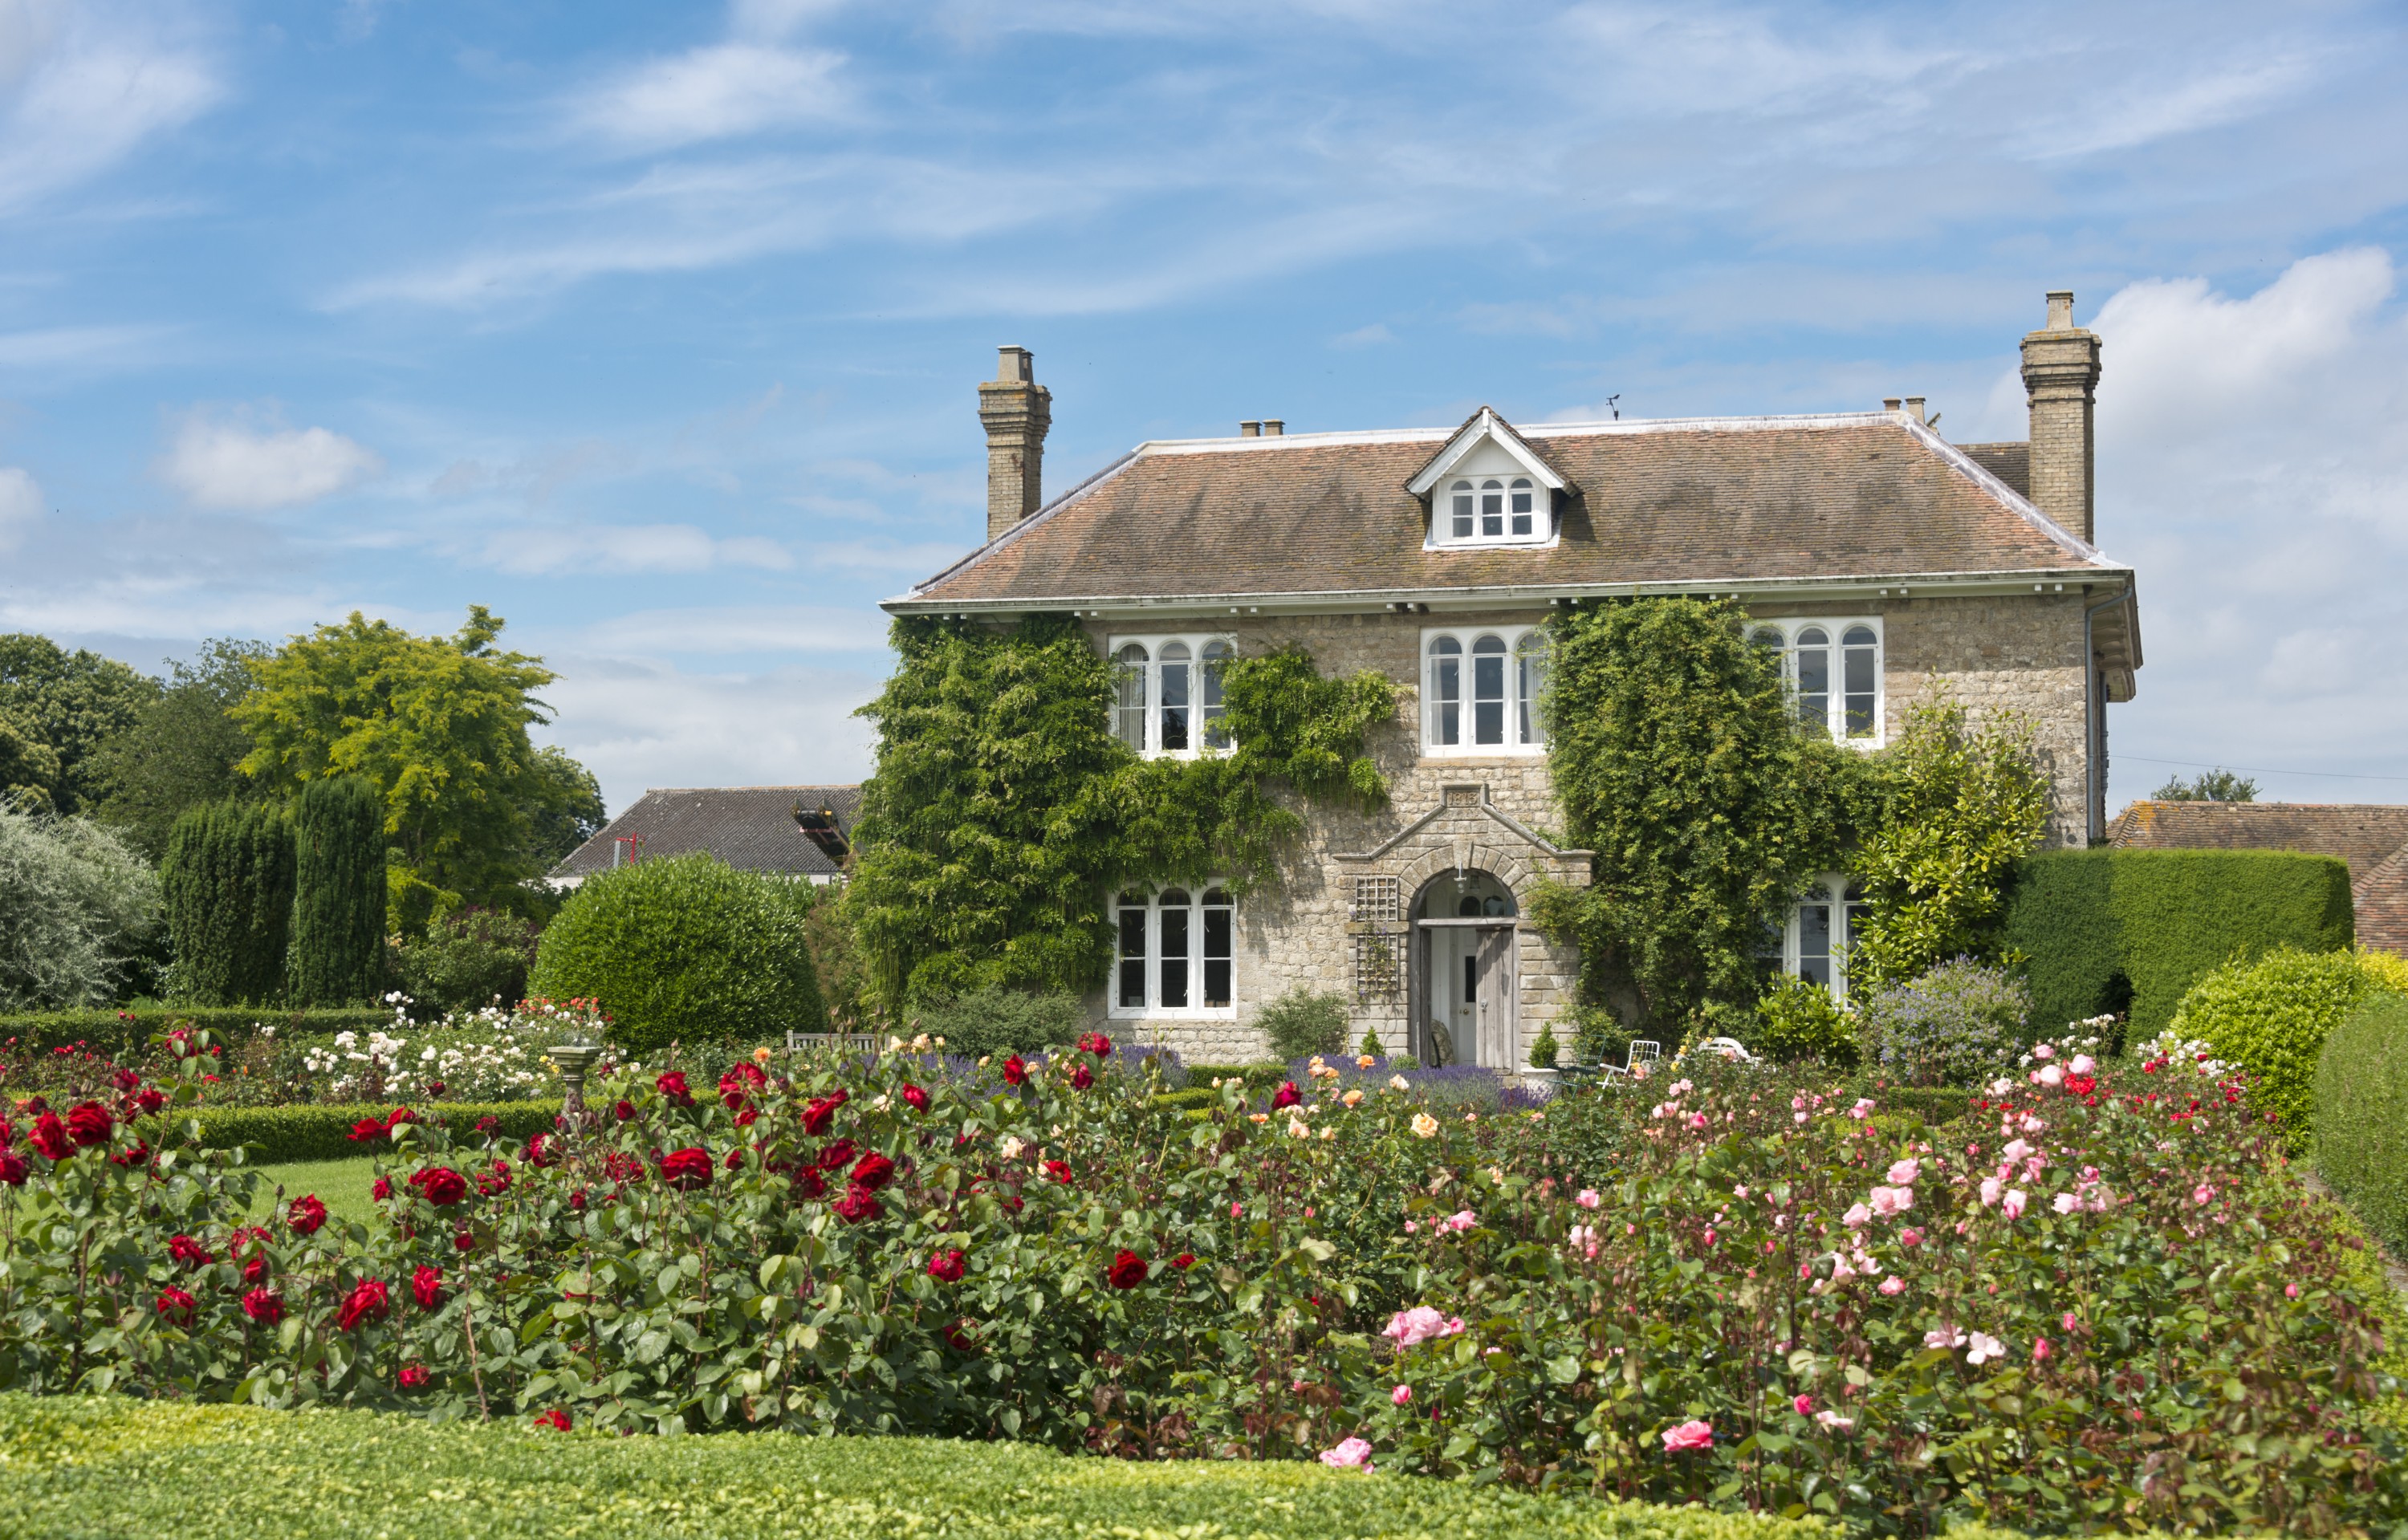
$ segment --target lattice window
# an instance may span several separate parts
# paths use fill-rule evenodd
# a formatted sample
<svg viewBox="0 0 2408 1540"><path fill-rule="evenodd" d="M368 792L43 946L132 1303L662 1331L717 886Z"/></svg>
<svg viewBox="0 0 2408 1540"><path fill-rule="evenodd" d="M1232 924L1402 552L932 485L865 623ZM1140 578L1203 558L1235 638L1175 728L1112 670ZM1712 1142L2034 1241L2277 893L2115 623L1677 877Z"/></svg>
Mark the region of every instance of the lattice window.
<svg viewBox="0 0 2408 1540"><path fill-rule="evenodd" d="M1356 1002L1365 1005L1395 996L1402 980L1407 934L1401 930L1373 934L1357 934L1352 937Z"/></svg>
<svg viewBox="0 0 2408 1540"><path fill-rule="evenodd" d="M1360 923L1392 926L1401 920L1400 879L1393 877L1359 877L1354 879L1354 897L1350 919Z"/></svg>

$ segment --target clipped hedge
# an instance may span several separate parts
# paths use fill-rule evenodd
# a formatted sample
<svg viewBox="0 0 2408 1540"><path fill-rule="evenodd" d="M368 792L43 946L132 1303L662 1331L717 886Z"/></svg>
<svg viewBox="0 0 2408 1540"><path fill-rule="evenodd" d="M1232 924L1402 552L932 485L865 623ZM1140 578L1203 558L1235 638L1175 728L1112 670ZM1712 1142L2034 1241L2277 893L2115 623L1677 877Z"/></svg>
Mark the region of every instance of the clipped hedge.
<svg viewBox="0 0 2408 1540"><path fill-rule="evenodd" d="M120 1059L143 1052L150 1038L182 1021L209 1031L229 1045L248 1040L261 1024L274 1025L279 1035L330 1034L387 1026L394 1017L386 1007L325 1008L294 1011L262 1007L147 1006L124 1011L94 1010L0 1016L0 1046L14 1040L19 1048L41 1050L83 1042L95 1051Z"/></svg>
<svg viewBox="0 0 2408 1540"><path fill-rule="evenodd" d="M394 1104L385 1103L202 1108L196 1115L201 1125L200 1142L208 1148L226 1148L255 1144L252 1164L349 1158L375 1153L375 1147L352 1142L348 1137L359 1119L390 1112ZM559 1101L430 1104L414 1109L428 1120L443 1120L458 1134L466 1134L481 1117L494 1117L501 1135L521 1140L552 1128L562 1107Z"/></svg>
<svg viewBox="0 0 2408 1540"><path fill-rule="evenodd" d="M529 1431L525 1421L432 1425L412 1418L361 1412L280 1412L122 1399L5 1395L0 1401L0 1532L23 1535L173 1534L179 1540L258 1536L301 1540L389 1533L414 1540L699 1537L924 1534L991 1540L1158 1535L1263 1536L1284 1540L1446 1534L1452 1540L1500 1540L1539 1533L1573 1540L1829 1540L1836 1527L1645 1504L1530 1495L1498 1487L1338 1471L1298 1462L1145 1462L1063 1456L1033 1446L895 1437L624 1437ZM1999 1533L1958 1527L1951 1540L1985 1540Z"/></svg>
<svg viewBox="0 0 2408 1540"><path fill-rule="evenodd" d="M2129 1005L2128 1043L2146 1040L2171 1022L2183 997L2200 978L2234 958L2254 959L2285 945L2310 951L2344 950L2355 939L2348 867L2337 858L2284 851L2100 849L2037 852L2017 864L2005 926L2005 944L2028 957L2033 1028L2045 1036L2068 1023Z"/></svg>
<svg viewBox="0 0 2408 1540"><path fill-rule="evenodd" d="M2327 1182L2358 1212L2370 1229L2395 1248L2408 1248L2408 997L2380 991L2368 998L2328 1035L2318 1061L2315 1087L2315 1164Z"/></svg>

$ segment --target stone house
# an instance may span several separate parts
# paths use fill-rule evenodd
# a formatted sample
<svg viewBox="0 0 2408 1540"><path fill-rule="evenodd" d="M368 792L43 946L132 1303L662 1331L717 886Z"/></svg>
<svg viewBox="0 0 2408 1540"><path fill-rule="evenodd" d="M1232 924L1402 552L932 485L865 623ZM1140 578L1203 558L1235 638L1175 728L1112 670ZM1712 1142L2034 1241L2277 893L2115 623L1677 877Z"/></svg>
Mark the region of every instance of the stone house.
<svg viewBox="0 0 2408 1540"><path fill-rule="evenodd" d="M2054 793L2049 841L2080 847L2105 834L2106 703L2129 700L2141 657L2133 573L2093 543L2093 401L2100 348L2060 292L2021 348L2031 416L2028 441L1954 446L1926 422L1922 397L1887 400L1879 412L1517 425L1484 406L1456 427L1287 434L1280 420L1242 422L1236 437L1144 443L1045 502L1040 458L1052 406L1025 349L1004 348L997 378L978 387L990 453L988 543L884 606L891 612L1008 620L1034 611L1072 612L1121 673L1114 731L1147 755L1213 751L1217 659L1300 644L1328 674L1380 669L1399 687L1398 717L1370 740L1394 800L1376 815L1308 808L1308 834L1279 880L1234 903L1222 888L1131 889L1117 897L1119 959L1091 1010L1107 1029L1223 1062L1263 1053L1253 1013L1292 985L1340 991L1391 1052L1425 1053L1440 1026L1462 1062L1515 1067L1541 1024L1568 1005L1577 959L1529 927L1526 904L1540 879L1587 880L1591 853L1563 845L1534 701L1544 678L1541 627L1554 607L1632 595L1723 595L1743 604L1756 639L1781 651L1801 716L1868 749L1888 741L1902 705L1937 682L1978 711L2014 707L2033 717ZM1786 919L1783 965L1842 991L1849 896L1836 874Z"/></svg>
<svg viewBox="0 0 2408 1540"><path fill-rule="evenodd" d="M2115 819L2108 838L2112 848L2140 849L2273 849L2342 858L2350 871L2357 942L2360 945L2408 956L2408 806L2142 800L2128 806Z"/></svg>

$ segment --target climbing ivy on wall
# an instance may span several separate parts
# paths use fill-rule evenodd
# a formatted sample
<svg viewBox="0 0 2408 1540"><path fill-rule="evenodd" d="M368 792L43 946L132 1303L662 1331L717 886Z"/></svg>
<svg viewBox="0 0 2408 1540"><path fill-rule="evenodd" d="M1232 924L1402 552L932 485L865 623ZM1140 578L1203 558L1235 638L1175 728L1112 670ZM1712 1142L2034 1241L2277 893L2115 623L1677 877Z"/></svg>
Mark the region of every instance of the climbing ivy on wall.
<svg viewBox="0 0 2408 1540"><path fill-rule="evenodd" d="M1377 807L1388 790L1364 749L1366 734L1395 712L1395 686L1374 672L1325 679L1297 649L1231 662L1223 674L1231 751L1187 760L1144 760L1110 734L1112 669L1070 616L1034 616L1007 630L961 620L901 618L891 630L900 663L880 696L860 712L879 726L876 772L866 784L845 908L870 960L870 992L890 1007L995 985L1082 991L1105 978L1112 942L1109 898L1124 883L1223 880L1240 891L1273 877L1279 853L1302 831L1297 799Z"/></svg>

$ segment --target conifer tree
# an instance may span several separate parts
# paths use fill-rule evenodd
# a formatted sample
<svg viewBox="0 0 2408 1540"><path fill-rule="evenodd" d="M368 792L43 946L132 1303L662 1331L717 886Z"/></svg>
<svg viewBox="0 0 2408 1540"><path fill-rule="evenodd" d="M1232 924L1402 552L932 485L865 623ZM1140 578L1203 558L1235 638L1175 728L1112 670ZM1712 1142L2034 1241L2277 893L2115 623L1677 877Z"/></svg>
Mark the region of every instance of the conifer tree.
<svg viewBox="0 0 2408 1540"><path fill-rule="evenodd" d="M297 1006L342 1005L370 1001L378 993L382 973L382 948L387 890L384 816L376 789L356 777L310 781L296 799L294 815L294 895L286 982L288 1002Z"/></svg>
<svg viewBox="0 0 2408 1540"><path fill-rule="evenodd" d="M168 856L162 874L176 965L175 993L182 1000L209 1006L272 1003L280 994L294 900L294 845L290 826L280 807L229 802L194 809L179 820L170 835Z"/></svg>

